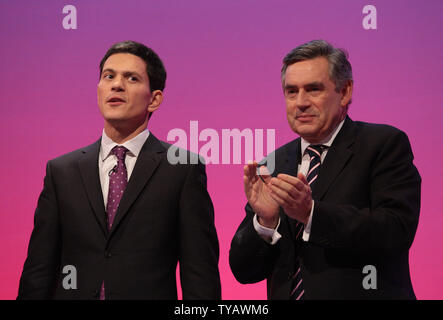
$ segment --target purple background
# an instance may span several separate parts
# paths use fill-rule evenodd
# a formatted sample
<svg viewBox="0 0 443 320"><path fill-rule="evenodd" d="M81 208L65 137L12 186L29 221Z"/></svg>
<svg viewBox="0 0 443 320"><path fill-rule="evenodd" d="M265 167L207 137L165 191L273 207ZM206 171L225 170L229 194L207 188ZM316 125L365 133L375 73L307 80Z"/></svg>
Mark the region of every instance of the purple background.
<svg viewBox="0 0 443 320"><path fill-rule="evenodd" d="M195 1L29 1L3 0L0 4L1 75L0 86L2 100L0 122L2 142L0 193L0 299L15 299L33 221L33 216L38 196L42 188L46 162L55 157L94 142L101 134L103 123L96 102L99 61L112 43L125 40L140 41L153 48L163 60L168 72L164 103L151 120L148 127L159 138L165 140L170 129L181 128L189 132L189 120L198 120L200 131L206 128L216 129L220 135L223 128L276 129L276 147L296 138L286 122L285 105L280 86L280 70L282 57L295 46L313 39L322 38L348 50L354 71L355 89L349 115L355 120L391 124L405 131L409 136L415 156L415 163L423 178L421 215L417 234L410 253L411 275L418 299L442 299L443 227L441 181L443 177L441 140L443 132L441 122L443 114L441 80L443 61L443 1L413 1L400 0L380 1L340 0L328 1L259 1L255 0ZM215 207L216 225L220 242L220 269L224 299L266 299L265 283L242 285L236 282L229 268L228 255L230 241L244 214L245 199L242 183L242 165L207 165L209 189ZM77 7L78 30L64 30L62 9L67 3ZM378 30L364 30L362 9L367 3L377 7Z"/></svg>

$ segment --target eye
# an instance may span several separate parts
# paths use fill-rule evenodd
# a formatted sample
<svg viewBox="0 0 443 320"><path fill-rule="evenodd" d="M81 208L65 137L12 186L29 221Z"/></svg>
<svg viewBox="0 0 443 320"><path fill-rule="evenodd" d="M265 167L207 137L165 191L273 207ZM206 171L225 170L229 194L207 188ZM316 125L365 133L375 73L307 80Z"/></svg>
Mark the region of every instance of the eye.
<svg viewBox="0 0 443 320"><path fill-rule="evenodd" d="M129 76L128 80L129 78L129 81L134 82L138 81L138 78L134 76Z"/></svg>
<svg viewBox="0 0 443 320"><path fill-rule="evenodd" d="M312 94L319 94L326 89L325 88L322 84L314 84L310 86L309 86L306 88L307 92L311 93Z"/></svg>
<svg viewBox="0 0 443 320"><path fill-rule="evenodd" d="M293 88L289 88L285 90L285 92L286 96L292 98L290 97L295 97L297 94L297 90Z"/></svg>
<svg viewBox="0 0 443 320"><path fill-rule="evenodd" d="M104 74L103 77L105 79L112 79L113 77L113 75L111 74Z"/></svg>

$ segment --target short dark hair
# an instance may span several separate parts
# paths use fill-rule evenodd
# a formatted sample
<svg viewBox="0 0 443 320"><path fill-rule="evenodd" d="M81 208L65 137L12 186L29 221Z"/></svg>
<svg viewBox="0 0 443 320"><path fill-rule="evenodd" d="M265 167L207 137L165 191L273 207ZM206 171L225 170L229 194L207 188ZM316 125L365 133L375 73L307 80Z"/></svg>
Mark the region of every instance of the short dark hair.
<svg viewBox="0 0 443 320"><path fill-rule="evenodd" d="M284 79L287 67L297 62L313 59L319 57L325 57L329 63L329 74L336 87L335 89L338 93L343 88L348 81L353 81L352 71L352 67L349 61L347 52L343 49L335 48L331 44L324 40L314 40L297 47L288 53L284 58L281 73L282 83L284 86Z"/></svg>
<svg viewBox="0 0 443 320"><path fill-rule="evenodd" d="M159 90L163 91L165 87L166 78L167 74L163 63L157 54L150 48L140 43L133 41L125 41L113 44L108 50L105 55L102 59L100 63L100 78L102 73L102 72L105 61L112 55L118 53L129 53L139 57L146 63L146 71L149 79L150 87L151 92L155 90Z"/></svg>

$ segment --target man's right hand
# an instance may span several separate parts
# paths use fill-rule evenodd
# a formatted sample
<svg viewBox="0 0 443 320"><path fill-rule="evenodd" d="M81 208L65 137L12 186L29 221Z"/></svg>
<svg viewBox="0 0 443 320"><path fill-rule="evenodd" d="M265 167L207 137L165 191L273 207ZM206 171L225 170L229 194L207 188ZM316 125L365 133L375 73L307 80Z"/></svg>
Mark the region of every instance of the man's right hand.
<svg viewBox="0 0 443 320"><path fill-rule="evenodd" d="M269 188L266 184L271 178L266 167L262 166L259 168L261 176L265 182L263 182L257 174L257 169L258 165L255 161L252 163L248 163L248 165L244 166L244 178L243 176L245 193L249 204L257 215L258 222L265 227L275 229L278 224L279 218L279 205L271 197Z"/></svg>

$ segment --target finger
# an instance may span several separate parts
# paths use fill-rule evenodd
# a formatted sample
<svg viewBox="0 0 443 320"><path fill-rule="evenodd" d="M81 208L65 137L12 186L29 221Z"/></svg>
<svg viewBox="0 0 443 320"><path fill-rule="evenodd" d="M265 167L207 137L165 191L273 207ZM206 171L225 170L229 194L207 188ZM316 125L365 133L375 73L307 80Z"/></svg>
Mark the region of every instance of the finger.
<svg viewBox="0 0 443 320"><path fill-rule="evenodd" d="M291 185L297 189L297 190L301 191L304 189L305 185L305 183L301 181L298 177L291 176L286 174L280 174L276 177L279 179Z"/></svg>
<svg viewBox="0 0 443 320"><path fill-rule="evenodd" d="M304 184L304 188L303 188L305 191L302 190L301 192L307 192L310 199L312 199L311 197L312 191L310 186L304 174L300 173L299 172L297 176L300 181Z"/></svg>
<svg viewBox="0 0 443 320"><path fill-rule="evenodd" d="M292 205L295 201L295 200L287 191L282 189L275 185L271 184L269 186L271 193L277 196L286 203L284 204L287 205Z"/></svg>
<svg viewBox="0 0 443 320"><path fill-rule="evenodd" d="M247 176L249 175L249 165L245 165L243 168L244 172L244 175Z"/></svg>
<svg viewBox="0 0 443 320"><path fill-rule="evenodd" d="M308 190L306 190L306 185L304 185L301 181L297 181L298 179L291 176L287 176L282 179L280 177L274 178L271 180L271 184L276 186L285 191L294 199L300 199L303 195L304 192L308 192ZM293 186L294 181L297 182ZM288 181L287 177L291 178ZM300 187L300 186L304 186L305 187Z"/></svg>
<svg viewBox="0 0 443 320"><path fill-rule="evenodd" d="M259 175L260 179L265 183L267 184L270 182L271 178L269 171L265 165L261 165L263 166L259 166L256 171L257 175Z"/></svg>
<svg viewBox="0 0 443 320"><path fill-rule="evenodd" d="M285 212L289 212L291 207L297 206L297 204L295 203L290 203L283 198L282 197L282 196L270 189L269 196L281 207L282 207Z"/></svg>
<svg viewBox="0 0 443 320"><path fill-rule="evenodd" d="M244 174L243 179L245 184L254 184L257 180L257 176L255 174L251 174L250 169L248 166L245 166L244 169Z"/></svg>
<svg viewBox="0 0 443 320"><path fill-rule="evenodd" d="M292 185L285 181L279 178L275 177L271 179L270 184L271 185L276 187L286 192L291 193L296 189L292 186Z"/></svg>
<svg viewBox="0 0 443 320"><path fill-rule="evenodd" d="M283 199L275 192L270 188L269 189L269 194L272 199L280 206L282 207L286 207L287 205L286 201Z"/></svg>
<svg viewBox="0 0 443 320"><path fill-rule="evenodd" d="M308 194L306 198L301 198L297 200L289 198L284 194L276 190L275 191L275 186L272 186L269 193L271 197L278 205L282 207L286 214L290 215L293 218L298 220L299 218L295 215L306 207L307 207L308 203L312 203L312 199Z"/></svg>
<svg viewBox="0 0 443 320"><path fill-rule="evenodd" d="M309 184L304 174L300 172L299 172L297 176L297 178L301 181L306 185L310 185Z"/></svg>
<svg viewBox="0 0 443 320"><path fill-rule="evenodd" d="M255 172L257 164L253 162L251 162L244 166L244 174L247 176L251 177L255 176Z"/></svg>
<svg viewBox="0 0 443 320"><path fill-rule="evenodd" d="M251 181L248 176L244 175L243 178L244 183L245 185L249 185Z"/></svg>

